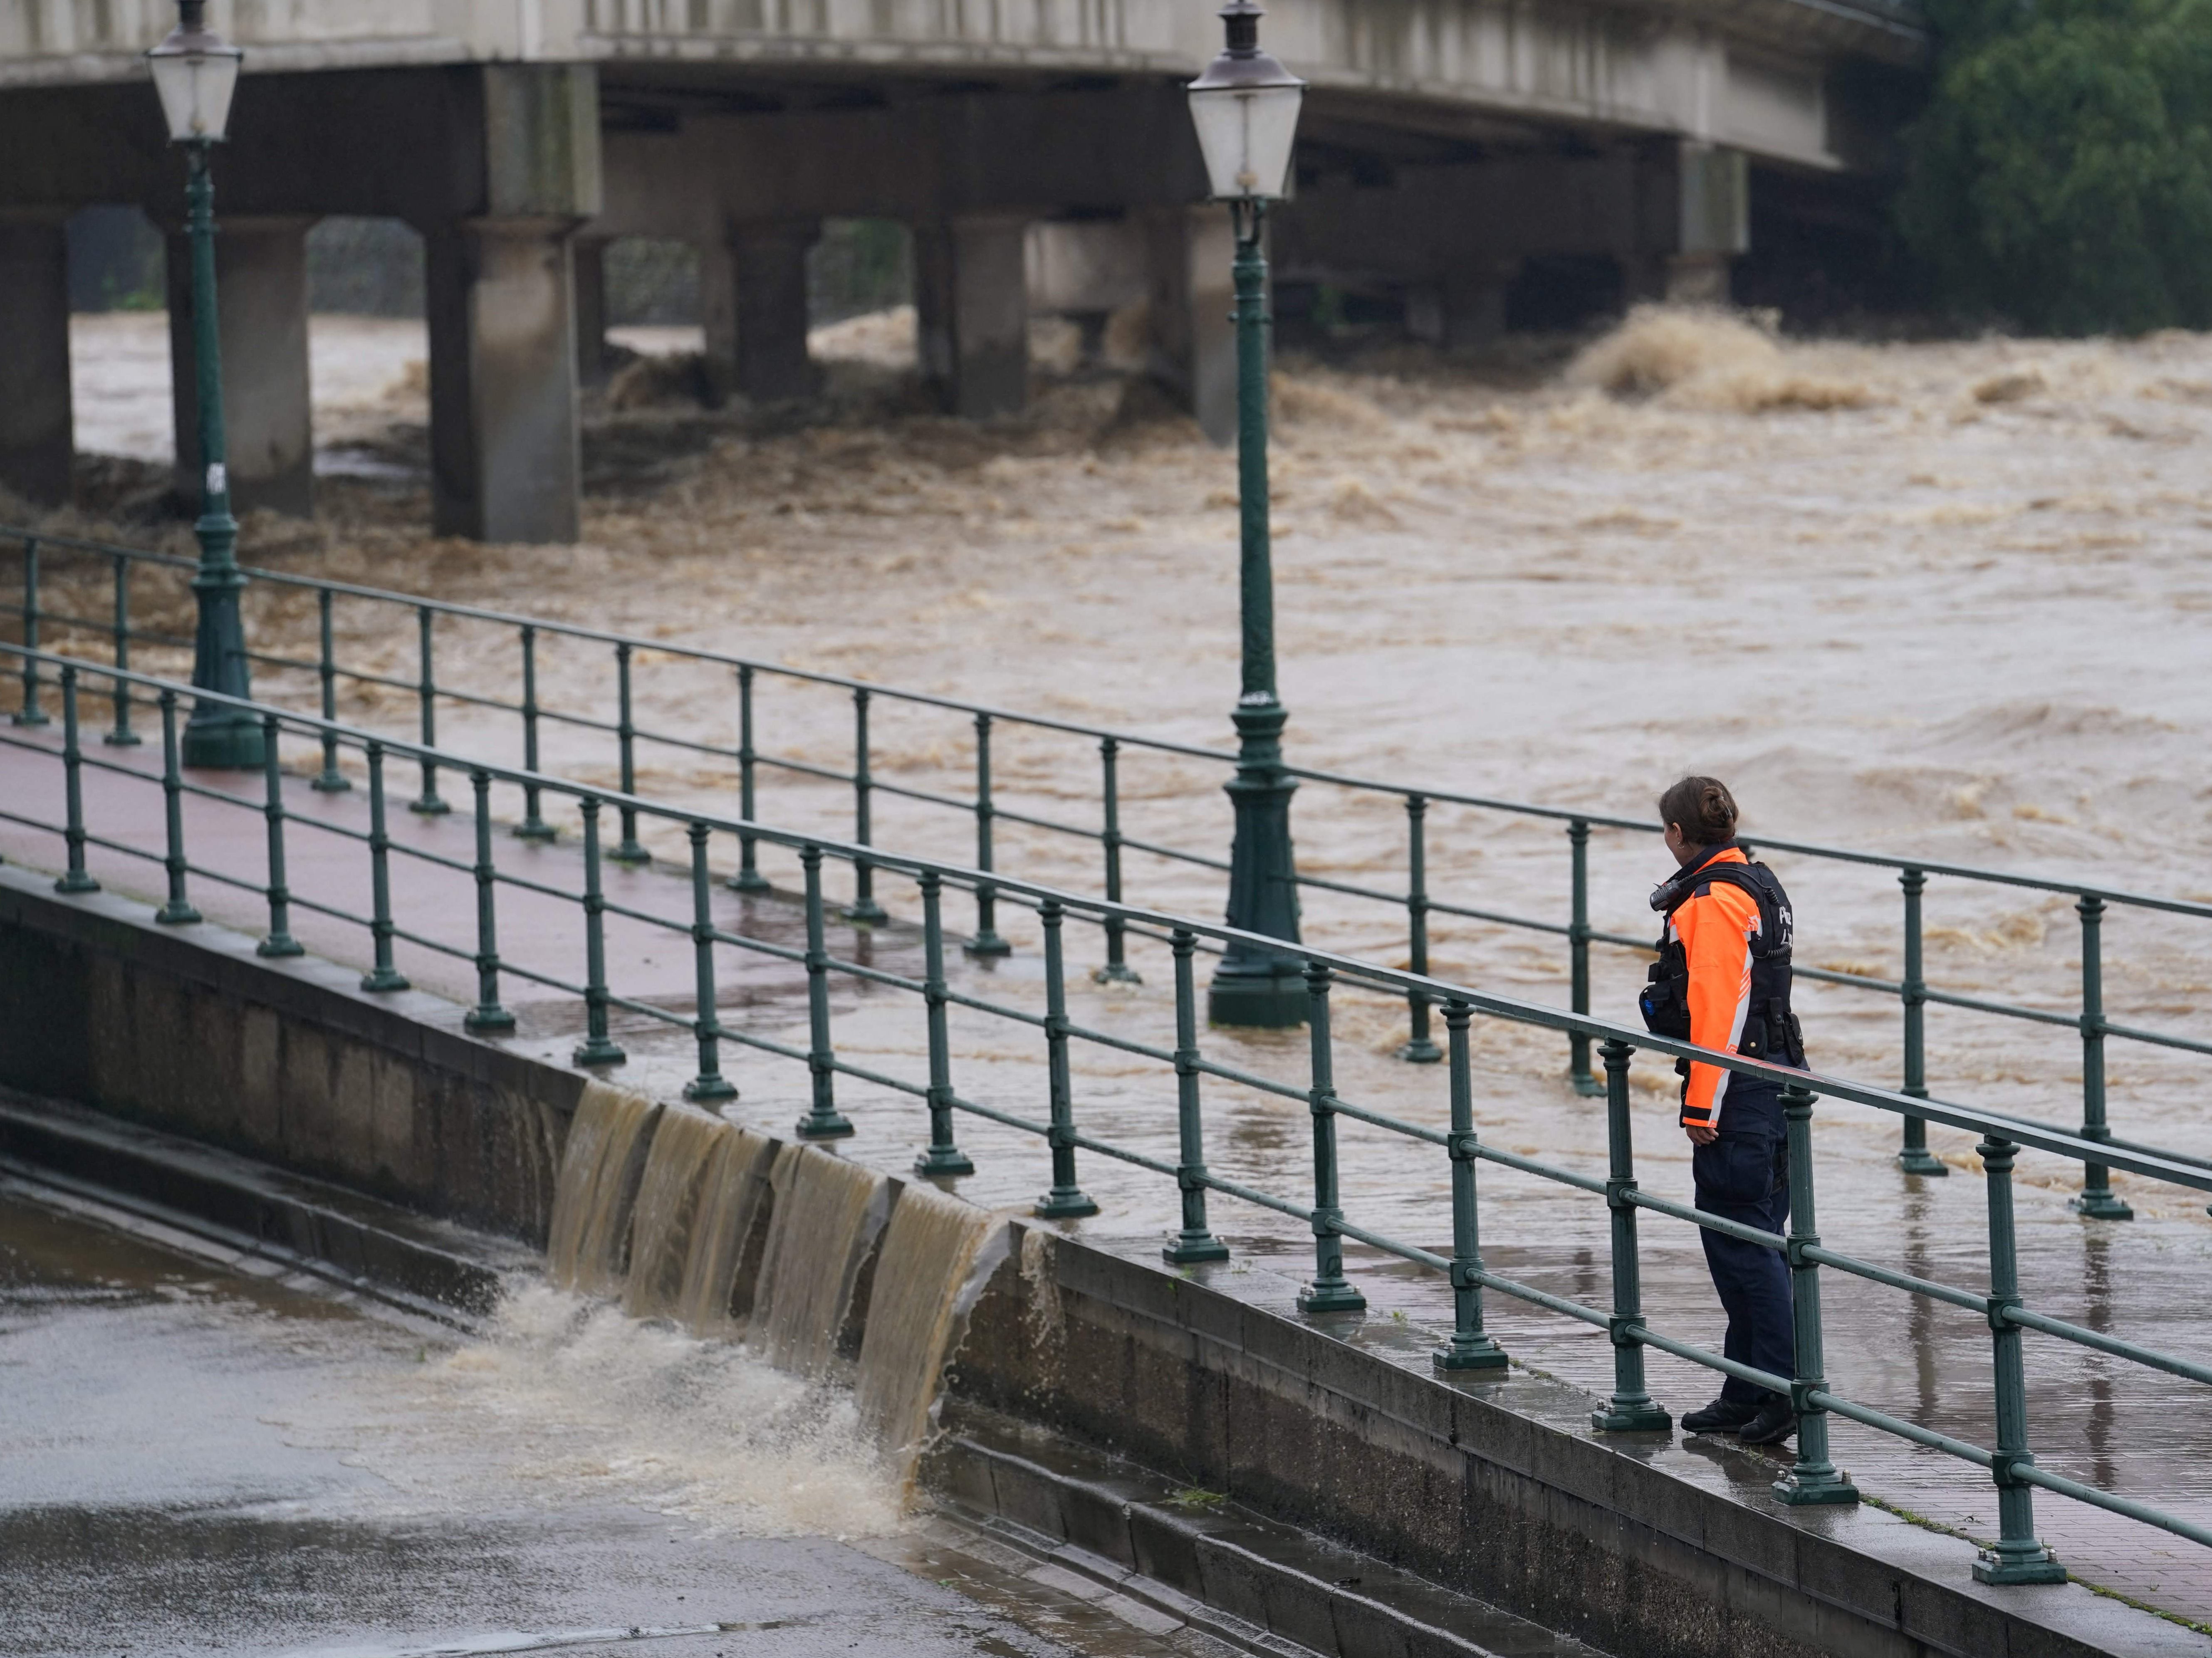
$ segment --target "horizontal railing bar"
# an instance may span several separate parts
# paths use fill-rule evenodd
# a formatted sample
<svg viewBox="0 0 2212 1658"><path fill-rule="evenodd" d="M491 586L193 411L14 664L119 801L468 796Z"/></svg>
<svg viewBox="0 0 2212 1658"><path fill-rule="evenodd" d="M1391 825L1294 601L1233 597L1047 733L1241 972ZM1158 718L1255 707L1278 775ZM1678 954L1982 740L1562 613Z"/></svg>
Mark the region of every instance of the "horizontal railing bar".
<svg viewBox="0 0 2212 1658"><path fill-rule="evenodd" d="M1626 1199L1635 1206L1778 1252L1786 1248L1786 1240L1781 1236L1676 1202L1638 1188L1626 1193ZM1605 1182L1593 1182L1590 1188L1603 1193Z"/></svg>
<svg viewBox="0 0 2212 1658"><path fill-rule="evenodd" d="M1237 756L1224 750L1136 735L807 670L561 622L252 566L240 566L242 573L255 580L480 622L612 646L627 644L672 657L853 691L864 690L876 697L1097 740L1108 738L1127 747L1234 766ZM1899 855L1869 853L1763 835L1751 839L1758 849L1888 869L1904 870L2101 900L2110 903L2212 919L2212 904ZM1656 834L1659 827L1648 820L1395 783L1310 768L1285 765L1284 773L1297 779L1357 791L1643 834ZM12 526L0 526L0 536L53 550L117 556L183 570L198 568L191 558ZM78 623L100 632L98 623Z"/></svg>
<svg viewBox="0 0 2212 1658"><path fill-rule="evenodd" d="M1109 1157L1174 1179L1180 1173L1175 1165L1109 1142L1102 1141L1079 1131L1071 1135L1071 1144L1077 1148Z"/></svg>
<svg viewBox="0 0 2212 1658"><path fill-rule="evenodd" d="M1553 923L1480 908L1456 905L1431 897L1426 906L1431 913L1480 920L1564 937L1571 935L1571 928L1568 925Z"/></svg>
<svg viewBox="0 0 2212 1658"><path fill-rule="evenodd" d="M2008 1321L2197 1382L2212 1385L2212 1367L2158 1353L2113 1337L2019 1306L2006 1307L2003 1315Z"/></svg>
<svg viewBox="0 0 2212 1658"><path fill-rule="evenodd" d="M2212 1528L2191 1522L2148 1506L2050 1472L2033 1463L2014 1462L2014 1472L2023 1481L2155 1527L2206 1546L2212 1546Z"/></svg>
<svg viewBox="0 0 2212 1658"><path fill-rule="evenodd" d="M969 1100L957 1094L951 1094L946 1096L948 1103L959 1109L1042 1138L1049 1134L1049 1126ZM927 1089L919 1090L926 1095Z"/></svg>
<svg viewBox="0 0 2212 1658"><path fill-rule="evenodd" d="M1606 1191L1606 1181L1544 1163L1538 1160L1505 1151L1478 1139L1474 1150L1481 1158L1602 1196Z"/></svg>
<svg viewBox="0 0 2212 1658"><path fill-rule="evenodd" d="M1824 1389L1814 1389L1810 1395L1811 1401L1834 1413L1929 1448L1937 1449L1985 1468L1995 1466L1994 1454L1974 1445L1841 1398Z"/></svg>
<svg viewBox="0 0 2212 1658"><path fill-rule="evenodd" d="M1638 1322L1632 1330L1638 1341L1692 1363L1711 1369L1777 1394L1788 1395L1791 1388L1790 1379L1733 1360L1696 1345L1662 1334ZM1591 1321L1603 1326L1609 1321L1598 1316Z"/></svg>
<svg viewBox="0 0 2212 1658"><path fill-rule="evenodd" d="M1923 993L1929 1003L1958 1007L2057 1026L2079 1029L2081 1016L1988 1000L1929 988Z"/></svg>
<svg viewBox="0 0 2212 1658"><path fill-rule="evenodd" d="M1436 1145L1449 1146L1450 1138L1445 1132L1405 1121L1332 1096L1330 1108L1336 1113L1383 1129Z"/></svg>
<svg viewBox="0 0 2212 1658"><path fill-rule="evenodd" d="M1986 1316L1990 1303L1987 1297L1881 1266L1815 1245L1808 1245L1801 1251L1806 1259L1869 1280L1938 1300Z"/></svg>
<svg viewBox="0 0 2212 1658"><path fill-rule="evenodd" d="M2212 1191L2212 1172L1965 1108L1708 1048L1603 1020L1300 945L1297 953L1312 963L1443 1002L1458 1000L1486 1017L1610 1041L1671 1058L1688 1059L1765 1081L1798 1085L1830 1098L2002 1137L2036 1150L2160 1179L2194 1190ZM578 799L592 799L663 822L706 823L709 829L790 847L815 847L827 855L915 875L931 871L959 882L1060 902L1066 909L1278 954L1283 941L1228 926L1050 888L1039 883L797 832L574 783L569 780L468 759L398 738L379 736L311 715L277 709L109 666L58 658L0 641L0 654L68 662L85 672L277 716L301 731L325 732L356 745L380 744L385 751ZM642 917L656 924L687 930L656 917ZM1581 1183L1560 1171L1550 1177Z"/></svg>

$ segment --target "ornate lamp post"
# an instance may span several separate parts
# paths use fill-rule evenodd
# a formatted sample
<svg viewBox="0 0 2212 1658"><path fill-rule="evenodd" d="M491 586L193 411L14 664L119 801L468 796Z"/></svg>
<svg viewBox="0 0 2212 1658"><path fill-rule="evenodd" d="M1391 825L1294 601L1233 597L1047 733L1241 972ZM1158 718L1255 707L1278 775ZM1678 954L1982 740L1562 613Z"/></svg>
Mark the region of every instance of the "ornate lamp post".
<svg viewBox="0 0 2212 1658"><path fill-rule="evenodd" d="M147 55L173 142L185 147L188 167L186 225L192 254L192 300L198 421L202 464L203 509L195 526L201 561L191 584L198 603L193 686L242 698L251 694L240 603L245 580L234 560L238 526L229 509L221 383L210 167L210 147L222 141L243 53L204 27L204 0L179 0L179 26ZM200 701L195 706L183 738L182 759L187 766L257 769L264 765L263 729L249 711Z"/></svg>
<svg viewBox="0 0 2212 1658"><path fill-rule="evenodd" d="M1191 111L1214 197L1229 203L1237 236L1234 272L1238 359L1238 446L1241 523L1242 691L1231 717L1240 741L1237 774L1227 786L1236 815L1227 920L1238 928L1297 942L1300 920L1288 812L1295 783L1284 772L1279 738L1286 720L1275 683L1267 465L1267 265L1262 246L1267 205L1285 196L1304 84L1257 45L1261 7L1251 0L1232 0L1220 12L1226 26L1226 48L1188 88ZM1301 958L1261 947L1238 946L1226 953L1210 985L1209 1017L1219 1024L1282 1028L1304 1023L1307 999Z"/></svg>

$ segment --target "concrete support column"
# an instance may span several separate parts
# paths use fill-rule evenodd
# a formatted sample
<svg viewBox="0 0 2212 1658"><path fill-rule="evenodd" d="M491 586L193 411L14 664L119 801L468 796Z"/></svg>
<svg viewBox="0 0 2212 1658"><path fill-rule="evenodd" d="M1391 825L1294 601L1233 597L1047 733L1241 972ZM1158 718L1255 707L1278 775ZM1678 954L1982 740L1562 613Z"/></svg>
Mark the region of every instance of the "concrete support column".
<svg viewBox="0 0 2212 1658"><path fill-rule="evenodd" d="M0 316L7 319L9 339L0 355L0 485L38 506L63 506L70 501L73 441L65 231L60 217L0 221Z"/></svg>
<svg viewBox="0 0 2212 1658"><path fill-rule="evenodd" d="M1643 246L1623 259L1630 299L1661 298L1678 303L1727 304L1734 258L1749 251L1748 160L1741 152L1685 140L1648 158L1642 167L1638 210Z"/></svg>
<svg viewBox="0 0 2212 1658"><path fill-rule="evenodd" d="M807 351L810 316L807 272L807 253L821 234L818 219L737 226L731 239L736 313L735 368L737 390L754 402L774 402L812 397L820 388L820 374Z"/></svg>
<svg viewBox="0 0 2212 1658"><path fill-rule="evenodd" d="M719 235L696 244L699 258L699 306L703 334L703 357L707 380L716 399L728 397L738 385L738 287L733 249Z"/></svg>
<svg viewBox="0 0 2212 1658"><path fill-rule="evenodd" d="M576 240L572 246L574 304L576 333L576 359L579 384L583 386L603 386L608 377L605 334L607 323L605 256L608 243L603 240Z"/></svg>
<svg viewBox="0 0 2212 1658"><path fill-rule="evenodd" d="M1459 260L1436 282L1409 287L1406 300L1407 327L1414 337L1449 350L1478 348L1495 342L1506 330L1508 294L1522 263L1516 258Z"/></svg>
<svg viewBox="0 0 2212 1658"><path fill-rule="evenodd" d="M576 400L575 323L570 245L573 219L501 219L456 221L433 228L426 236L434 525L437 533L501 542L573 542L579 537L580 467Z"/></svg>
<svg viewBox="0 0 2212 1658"><path fill-rule="evenodd" d="M306 240L312 217L220 219L215 241L227 463L234 510L241 513L261 507L305 518L313 512L313 445ZM186 504L197 507L202 479L193 341L190 243L181 234L167 238L167 275L177 489Z"/></svg>
<svg viewBox="0 0 2212 1658"><path fill-rule="evenodd" d="M991 216L958 218L947 224L916 228L915 238L918 352L924 379L936 388L948 411L965 418L981 419L1018 413L1026 404L1029 367L1028 343L1029 307L1025 216Z"/></svg>
<svg viewBox="0 0 2212 1658"><path fill-rule="evenodd" d="M1146 244L1150 336L1149 369L1188 408L1211 441L1224 446L1235 440L1237 421L1237 365L1233 312L1234 232L1227 209L1210 205L1152 210L1140 216Z"/></svg>

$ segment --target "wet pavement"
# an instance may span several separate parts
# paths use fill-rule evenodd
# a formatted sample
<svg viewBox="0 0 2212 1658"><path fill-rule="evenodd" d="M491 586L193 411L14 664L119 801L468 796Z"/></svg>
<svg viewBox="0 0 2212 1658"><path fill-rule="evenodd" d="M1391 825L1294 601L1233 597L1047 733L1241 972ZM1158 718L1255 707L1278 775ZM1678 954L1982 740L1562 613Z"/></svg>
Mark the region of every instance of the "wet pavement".
<svg viewBox="0 0 2212 1658"><path fill-rule="evenodd" d="M2023 1287L2033 1308L2201 1362L2212 1362L2201 1290L2212 1246L2199 1198L2142 1181L2120 1181L2138 1217L2125 1224L2083 1220L2066 1208L2079 1170L2029 1154L2016 1181ZM2212 1523L2212 1467L2185 1433L2194 1386L2045 1338L2028 1338L2031 1442L2043 1466ZM1947 1180L1902 1176L1893 1167L1894 1119L1829 1108L1815 1129L1822 1230L1831 1248L1972 1290L1987 1286L1984 1185L1962 1140L1937 1139L1954 1172ZM1844 1395L1981 1445L1992 1442L1989 1333L1978 1319L1830 1272L1824 1275L1829 1379ZM1498 1023L1475 1027L1477 1118L1492 1143L1602 1175L1603 1111L1565 1088L1556 1042ZM1600 1307L1610 1294L1605 1209L1587 1195L1486 1165L1482 1236L1491 1266ZM2037 1497L2039 1533L2082 1578L2197 1621L2212 1615L2212 1557L2193 1545L2054 1496ZM1449 1246L1448 1175L1442 1155L1348 1120L1340 1123L1346 1207L1353 1221L1439 1252ZM1994 1488L1978 1469L1839 1421L1835 1453L1870 1497L1980 1540L1995 1529ZM1207 1080L1208 1155L1214 1172L1294 1198L1309 1195L1310 1126L1304 1103ZM1438 1127L1446 1115L1442 1072L1395 1060L1401 1011L1380 999L1339 991L1337 1084L1345 1098ZM1174 1156L1174 1081L1164 1065L1077 1044L1077 1120L1088 1133L1158 1158ZM1334 1327L1418 1367L1449 1318L1448 1291L1434 1275L1354 1246L1349 1267L1371 1307ZM965 1098L1028 1116L1043 1115L1043 1042L1036 1031L956 1007L951 1023L954 1081ZM832 1003L842 1058L918 1081L927 1060L921 1007L905 992L839 982ZM1717 1347L1720 1320L1689 1229L1649 1216L1643 1224L1645 1308L1656 1328ZM1109 1247L1147 1253L1175 1222L1172 1183L1130 1165L1086 1154L1079 1176L1104 1212L1071 1228ZM1493 1296L1492 1327L1517 1362L1595 1392L1610 1387L1611 1354L1603 1333ZM785 964L722 950L723 1022L743 1033L803 1048L806 1011L800 978ZM687 1013L692 973L688 938L629 918L611 922L608 978L617 993ZM1169 1047L1173 1013L1164 951L1134 944L1142 986L1071 985L1075 1023ZM1017 1131L963 1116L958 1134L978 1173L950 1185L986 1206L1026 1206L1049 1179L1043 1146ZM510 961L572 981L581 962L581 927L568 902L502 888L501 947ZM401 928L471 948L473 890L460 872L395 859L395 904ZM850 1154L890 1169L908 1164L925 1133L918 1101L842 1078L838 1103L858 1126ZM1217 1196L1213 1219L1236 1254L1221 1277L1261 1268L1296 1276L1312 1246L1302 1224ZM804 1067L730 1042L723 1068L743 1092L728 1115L786 1133L806 1100ZM697 1067L687 1032L630 1011L616 1017L623 1083L672 1100ZM1635 1127L1645 1187L1686 1199L1688 1151L1672 1121L1670 1074L1639 1066ZM186 813L194 862L258 880L262 826L254 812L196 799ZM1305 1034L1207 1033L1208 1057L1304 1087ZM522 1023L513 1046L562 1063L578 1033L575 1002L508 981ZM159 799L143 780L109 776L87 782L94 829L154 848L158 821L122 803ZM366 879L362 849L301 827L292 835L295 890ZM1689 1440L1669 1461L1758 1496L1779 1465L1724 1442ZM956 987L1040 1010L1040 964L1025 951L1001 963L959 963ZM653 869L608 872L616 902L689 924L689 884ZM896 973L920 972L914 932L838 925L831 950ZM716 888L720 926L789 945L800 919L787 900L746 900ZM40 817L59 806L52 761L0 749L10 810ZM421 987L460 1002L474 995L468 963L402 942L398 964ZM573 847L528 847L501 837L499 861L566 892L579 884ZM473 853L469 822L393 815L394 838L464 861ZM1711 1396L1710 1374L1653 1354L1653 1390L1679 1415ZM254 894L201 880L193 897L214 920L253 931L263 917ZM302 913L295 926L317 951L365 966L362 929ZM361 795L314 796L294 784L298 810L358 827ZM91 866L118 891L150 892L146 867L96 850ZM9 825L0 844L9 861L55 862L52 840ZM878 888L894 914L913 913L912 896L885 877ZM1071 968L1093 964L1097 938L1071 934Z"/></svg>
<svg viewBox="0 0 2212 1658"><path fill-rule="evenodd" d="M1172 1619L1085 1586L1076 1594L1008 1549L926 1514L904 1515L872 1467L832 1450L812 1460L821 1479L853 1482L841 1509L812 1510L787 1492L670 1512L672 1486L625 1464L651 1455L652 1426L683 1423L696 1438L736 1430L718 1416L737 1400L836 1413L840 1401L720 1353L633 1326L611 1332L634 1406L648 1426L595 1416L588 1349L609 1327L571 1305L564 1338L549 1346L496 1327L475 1340L301 1284L258 1276L59 1211L11 1184L0 1195L0 1649L12 1655L303 1654L364 1658L557 1649L581 1654L981 1654L1012 1658L1226 1652ZM538 1394L488 1383L521 1361L540 1373Z"/></svg>

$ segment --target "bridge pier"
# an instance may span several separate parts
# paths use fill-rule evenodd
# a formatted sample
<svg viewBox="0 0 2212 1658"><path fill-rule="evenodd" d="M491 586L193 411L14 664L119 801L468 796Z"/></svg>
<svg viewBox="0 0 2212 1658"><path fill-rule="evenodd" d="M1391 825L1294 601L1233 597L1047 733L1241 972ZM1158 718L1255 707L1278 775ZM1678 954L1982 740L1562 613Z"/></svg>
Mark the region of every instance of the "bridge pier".
<svg viewBox="0 0 2212 1658"><path fill-rule="evenodd" d="M811 398L819 390L822 373L809 355L808 252L822 234L818 218L738 225L731 234L729 266L734 304L734 384L738 392L757 404Z"/></svg>
<svg viewBox="0 0 2212 1658"><path fill-rule="evenodd" d="M608 378L605 256L608 243L602 240L578 240L571 243L572 288L575 325L577 380L581 387L604 386Z"/></svg>
<svg viewBox="0 0 2212 1658"><path fill-rule="evenodd" d="M227 462L234 512L267 508L294 516L311 517L314 509L306 240L311 216L222 218L216 248ZM180 500L196 507L202 489L189 243L181 234L167 236L167 270L176 488Z"/></svg>
<svg viewBox="0 0 2212 1658"><path fill-rule="evenodd" d="M967 419L984 419L1019 413L1026 405L1029 367L1028 330L1030 315L1025 216L978 214L915 228L915 276L918 358L924 380L935 389L947 411Z"/></svg>
<svg viewBox="0 0 2212 1658"><path fill-rule="evenodd" d="M434 227L426 237L426 310L428 327L433 517L435 533L494 542L574 542L580 534L580 461L576 403L576 358L568 219L467 219Z"/></svg>
<svg viewBox="0 0 2212 1658"><path fill-rule="evenodd" d="M1146 209L1139 216L1146 263L1150 372L1186 406L1211 441L1226 446L1237 437L1237 360L1232 288L1233 232L1227 210L1209 205Z"/></svg>
<svg viewBox="0 0 2212 1658"><path fill-rule="evenodd" d="M61 216L52 213L0 218L0 317L7 318L9 338L0 355L0 485L36 506L64 506L71 500L73 437L65 229Z"/></svg>

